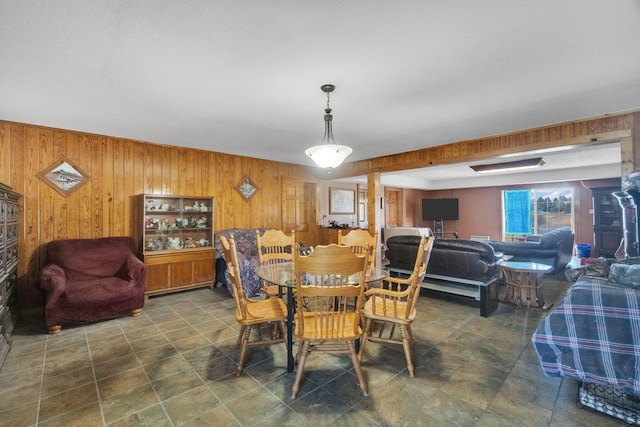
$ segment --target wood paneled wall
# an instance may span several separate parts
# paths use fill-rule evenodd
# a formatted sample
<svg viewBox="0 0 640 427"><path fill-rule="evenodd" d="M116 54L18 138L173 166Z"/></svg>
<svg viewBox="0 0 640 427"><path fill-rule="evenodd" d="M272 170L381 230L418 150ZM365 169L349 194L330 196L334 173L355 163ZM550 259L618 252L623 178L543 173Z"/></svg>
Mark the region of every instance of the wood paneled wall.
<svg viewBox="0 0 640 427"><path fill-rule="evenodd" d="M132 234L132 196L144 193L205 196L215 196L215 230L236 227L281 227L281 182L284 177L316 182L319 176L314 168L193 149L189 149L5 121L0 121L0 180L23 195L21 223L18 296L21 309L41 306L35 282L44 260L44 248L49 241L64 238L85 238ZM461 142L345 164L332 174L332 179L397 170L483 158L511 152L562 145L587 143L593 137L603 139L623 139L623 174L628 173L640 164L640 112L633 112L561 124L499 136ZM66 157L90 176L90 181L65 198L39 179L36 175L62 157ZM245 175L249 175L259 189L255 196L246 203L234 188ZM315 245L316 235L306 236L305 241Z"/></svg>
<svg viewBox="0 0 640 427"><path fill-rule="evenodd" d="M51 240L67 238L92 238L122 235L132 236L133 196L144 193L178 195L215 196L214 230L236 227L281 227L281 178L286 177L315 181L302 166L199 150L161 145L111 137L10 122L0 121L0 180L22 195L19 246L20 255L18 293L20 308L27 309L41 306L40 296L35 286L39 271L45 260L45 246ZM63 156L90 176L90 181L66 197L59 194L36 176ZM235 191L235 187L248 174L259 190L248 203Z"/></svg>

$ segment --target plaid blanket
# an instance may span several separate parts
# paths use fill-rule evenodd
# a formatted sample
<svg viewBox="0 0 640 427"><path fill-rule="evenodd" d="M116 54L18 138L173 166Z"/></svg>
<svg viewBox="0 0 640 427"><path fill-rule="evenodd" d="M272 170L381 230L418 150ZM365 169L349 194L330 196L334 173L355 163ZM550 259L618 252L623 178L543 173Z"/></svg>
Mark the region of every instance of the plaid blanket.
<svg viewBox="0 0 640 427"><path fill-rule="evenodd" d="M569 290L563 301L541 322L532 338L540 362L545 375L553 377L568 377L583 381L604 385L612 385L623 388L632 393L640 393L640 290L622 286L609 284L606 279L581 278Z"/></svg>

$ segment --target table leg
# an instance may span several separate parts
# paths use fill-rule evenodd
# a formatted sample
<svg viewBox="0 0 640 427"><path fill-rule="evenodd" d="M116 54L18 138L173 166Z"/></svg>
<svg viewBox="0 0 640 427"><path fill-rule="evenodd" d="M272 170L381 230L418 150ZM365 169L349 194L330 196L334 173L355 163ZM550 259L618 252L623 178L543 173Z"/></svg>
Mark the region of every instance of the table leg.
<svg viewBox="0 0 640 427"><path fill-rule="evenodd" d="M288 289L287 296L287 372L292 372L294 369L293 346L293 318L294 314L293 299L293 289Z"/></svg>
<svg viewBox="0 0 640 427"><path fill-rule="evenodd" d="M539 302L539 307L540 307L545 310L549 309L553 306L553 302L545 304L542 294L541 290L544 273L540 273L537 277L536 295Z"/></svg>

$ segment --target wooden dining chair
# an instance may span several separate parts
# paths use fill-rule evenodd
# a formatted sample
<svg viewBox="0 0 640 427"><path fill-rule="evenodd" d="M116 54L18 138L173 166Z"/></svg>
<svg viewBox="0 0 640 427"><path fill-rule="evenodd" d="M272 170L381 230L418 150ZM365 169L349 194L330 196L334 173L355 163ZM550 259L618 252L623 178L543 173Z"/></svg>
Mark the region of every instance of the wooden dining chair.
<svg viewBox="0 0 640 427"><path fill-rule="evenodd" d="M338 230L338 245L350 247L355 254L363 254L367 252L369 257L370 265L375 267L375 262L377 239L377 230L372 236L368 230L360 229L352 230L345 234L343 234L343 230Z"/></svg>
<svg viewBox="0 0 640 427"><path fill-rule="evenodd" d="M285 321L287 317L287 308L281 299L277 298L261 300L252 300L248 298L243 288L241 279L236 246L232 233L228 241L224 236L220 237L228 270L230 280L236 305L236 319L240 326L240 331L237 343L241 348L235 376L240 376L244 366L244 360L248 346L286 342L286 328ZM270 338L262 339L262 333L266 329ZM257 341L251 341L252 333L257 337Z"/></svg>
<svg viewBox="0 0 640 427"><path fill-rule="evenodd" d="M420 242L414 267L410 277L403 279L392 277L385 278L381 287L368 289L365 293L366 302L362 311L365 325L358 356L359 360L362 360L367 341L395 344L402 344L404 351L410 377L414 377L414 367L411 356L411 345L416 344L412 333L411 326L416 317L416 303L420 294L421 284L426 272L433 244L434 237L427 238L423 235ZM400 338L395 335L396 325L400 331ZM373 335L373 327L374 323L377 329L377 334ZM389 328L388 335L385 335L385 328Z"/></svg>
<svg viewBox="0 0 640 427"><path fill-rule="evenodd" d="M297 294L298 293L296 319L294 332L299 342L296 360L298 364L295 381L292 388L291 399L296 397L308 355L312 350L321 353L338 353L349 354L363 394L367 396L367 387L361 371L359 361L355 349L355 341L361 337L362 329L360 325L360 318L365 277L369 262L367 254L354 254L349 247L333 244L326 246L317 246L309 256L299 255L299 251L294 251L294 266ZM306 301L307 309L303 309L303 297Z"/></svg>
<svg viewBox="0 0 640 427"><path fill-rule="evenodd" d="M291 236L287 236L282 230L275 229L265 230L261 236L259 230L256 230L257 247L260 266L279 263L293 260L292 251L293 253L295 242L295 231L292 229ZM279 295L279 287L263 280L261 290L266 294L267 298L273 297Z"/></svg>

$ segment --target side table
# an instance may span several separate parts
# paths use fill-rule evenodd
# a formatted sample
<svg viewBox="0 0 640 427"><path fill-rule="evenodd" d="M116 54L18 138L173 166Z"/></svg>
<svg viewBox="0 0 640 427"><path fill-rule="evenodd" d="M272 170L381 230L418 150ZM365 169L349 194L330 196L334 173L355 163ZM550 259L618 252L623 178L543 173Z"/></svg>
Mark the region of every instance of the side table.
<svg viewBox="0 0 640 427"><path fill-rule="evenodd" d="M553 305L553 303L546 305L542 296L541 291L542 276L547 272L551 271L553 267L548 265L530 262L504 261L498 264L507 288L506 301L514 304L519 307L523 305L548 309Z"/></svg>

